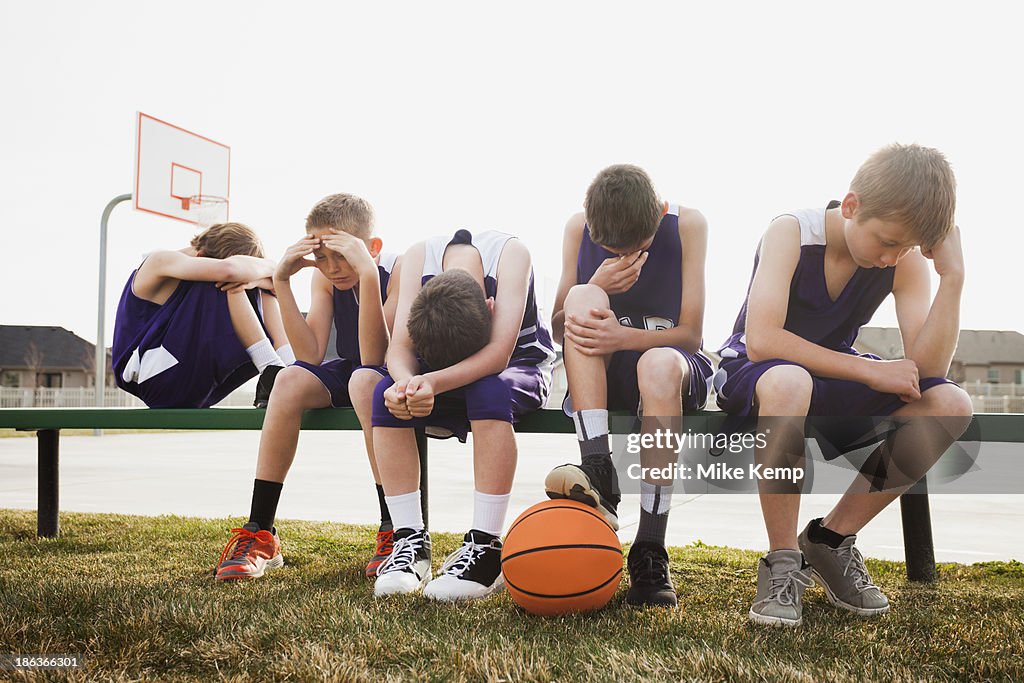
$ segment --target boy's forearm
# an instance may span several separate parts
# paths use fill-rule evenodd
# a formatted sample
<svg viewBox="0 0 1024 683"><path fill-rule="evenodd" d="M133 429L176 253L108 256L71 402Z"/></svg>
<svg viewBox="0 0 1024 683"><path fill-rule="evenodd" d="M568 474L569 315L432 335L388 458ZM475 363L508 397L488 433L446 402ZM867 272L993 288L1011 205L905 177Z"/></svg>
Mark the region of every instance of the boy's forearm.
<svg viewBox="0 0 1024 683"><path fill-rule="evenodd" d="M628 343L625 349L642 352L659 347L673 347L682 349L690 353L695 353L700 349L701 339L693 330L687 327L679 326L662 330L648 330L628 327Z"/></svg>
<svg viewBox="0 0 1024 683"><path fill-rule="evenodd" d="M925 322L914 341L913 348L905 350L906 357L917 364L920 377L946 377L957 345L960 328L960 303L963 285L962 277L947 277L942 278Z"/></svg>
<svg viewBox="0 0 1024 683"><path fill-rule="evenodd" d="M467 385L484 377L500 373L507 368L510 356L500 349L492 345L488 345L468 358L454 365L442 370L429 372L426 376L430 379L435 395L441 394Z"/></svg>
<svg viewBox="0 0 1024 683"><path fill-rule="evenodd" d="M406 381L419 373L419 368L415 353L410 345L392 340L385 355L388 373L396 383Z"/></svg>
<svg viewBox="0 0 1024 683"><path fill-rule="evenodd" d="M236 274L234 281L241 282L251 282L268 277L272 277L274 273L274 269L271 263L266 259L258 257L242 255L233 255L224 260L230 262L235 270Z"/></svg>
<svg viewBox="0 0 1024 683"><path fill-rule="evenodd" d="M281 280L274 278L274 284L282 321L288 341L291 346L297 360L318 364L323 358L317 358L319 351L315 336L300 312L288 280Z"/></svg>
<svg viewBox="0 0 1024 683"><path fill-rule="evenodd" d="M816 376L847 380L868 384L870 365L873 361L854 355L831 350L809 341L784 329L777 329L762 334L763 339L756 350L751 349L748 332L747 354L749 359L756 362L774 359L786 360L801 365Z"/></svg>
<svg viewBox="0 0 1024 683"><path fill-rule="evenodd" d="M376 270L371 275L360 279L358 331L361 364L368 365L380 365L384 363L388 345L389 337L383 310L383 303L381 298L379 277Z"/></svg>

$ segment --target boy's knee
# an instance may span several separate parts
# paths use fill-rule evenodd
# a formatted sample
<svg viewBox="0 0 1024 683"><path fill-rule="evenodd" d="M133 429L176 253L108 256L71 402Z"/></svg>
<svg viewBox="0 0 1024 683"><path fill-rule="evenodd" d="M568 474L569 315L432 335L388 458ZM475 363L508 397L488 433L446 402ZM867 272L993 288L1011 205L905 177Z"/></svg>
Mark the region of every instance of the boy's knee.
<svg viewBox="0 0 1024 683"><path fill-rule="evenodd" d="M297 366L288 366L281 370L275 378L270 399L275 408L285 407L300 411L305 409L306 405L313 396L313 390L321 385L307 371ZM314 380L314 384L309 383L310 378Z"/></svg>
<svg viewBox="0 0 1024 683"><path fill-rule="evenodd" d="M667 348L655 348L644 352L639 359L637 365L637 380L642 397L674 398L680 396L682 386L687 377L688 369L679 353L673 349Z"/></svg>
<svg viewBox="0 0 1024 683"><path fill-rule="evenodd" d="M608 308L609 304L609 299L607 293L596 285L588 284L580 284L572 287L569 291L563 305L563 310L567 312L585 312L592 308Z"/></svg>
<svg viewBox="0 0 1024 683"><path fill-rule="evenodd" d="M379 372L366 368L359 368L354 371L348 382L348 388L349 394L353 402L360 401L369 403L373 398L376 387L383 377Z"/></svg>
<svg viewBox="0 0 1024 683"><path fill-rule="evenodd" d="M938 417L969 418L973 416L973 403L968 393L958 386L951 384L942 384L922 393L922 400L928 401L929 414Z"/></svg>
<svg viewBox="0 0 1024 683"><path fill-rule="evenodd" d="M777 365L764 372L757 381L755 392L762 414L766 411L786 410L795 411L787 414L807 414L813 390L813 380L808 370L796 365Z"/></svg>

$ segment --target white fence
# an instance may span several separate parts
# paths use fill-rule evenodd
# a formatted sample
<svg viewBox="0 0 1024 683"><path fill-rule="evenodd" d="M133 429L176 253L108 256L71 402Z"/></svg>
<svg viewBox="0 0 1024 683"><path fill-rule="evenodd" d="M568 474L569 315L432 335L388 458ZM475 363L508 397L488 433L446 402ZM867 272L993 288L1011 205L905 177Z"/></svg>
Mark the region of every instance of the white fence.
<svg viewBox="0 0 1024 683"><path fill-rule="evenodd" d="M990 383L981 382L976 380L975 382L965 383L961 385L971 396L1002 397L1006 396L1013 397L1020 397L1024 398L1024 384Z"/></svg>
<svg viewBox="0 0 1024 683"><path fill-rule="evenodd" d="M96 403L95 388L39 388L35 389L2 387L0 391L0 408L49 407L94 407ZM116 387L107 387L104 396L104 407L145 407L144 403L136 397ZM256 386L247 384L233 392L217 405L222 406L252 406Z"/></svg>

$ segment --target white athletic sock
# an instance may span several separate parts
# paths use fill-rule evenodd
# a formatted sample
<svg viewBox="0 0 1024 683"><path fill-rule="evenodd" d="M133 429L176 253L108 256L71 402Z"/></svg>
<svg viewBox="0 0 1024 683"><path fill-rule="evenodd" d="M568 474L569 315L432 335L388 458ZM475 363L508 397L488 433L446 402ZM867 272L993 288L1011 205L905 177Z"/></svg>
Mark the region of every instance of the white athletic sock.
<svg viewBox="0 0 1024 683"><path fill-rule="evenodd" d="M652 514L657 515L665 514L670 508L673 489L672 485L666 486L660 486L641 480L640 484L641 496L641 508L645 511Z"/></svg>
<svg viewBox="0 0 1024 683"><path fill-rule="evenodd" d="M511 494L486 494L474 490L474 515L473 528L499 537L503 530Z"/></svg>
<svg viewBox="0 0 1024 683"><path fill-rule="evenodd" d="M579 441L586 441L609 434L609 414L607 409L589 409L573 412L573 420L577 435Z"/></svg>
<svg viewBox="0 0 1024 683"><path fill-rule="evenodd" d="M385 496L385 501L390 512L394 529L409 528L416 530L424 530L420 490L396 496Z"/></svg>
<svg viewBox="0 0 1024 683"><path fill-rule="evenodd" d="M288 366L293 364L297 361L291 345L290 344L286 344L277 349L277 353L284 365Z"/></svg>
<svg viewBox="0 0 1024 683"><path fill-rule="evenodd" d="M264 338L246 349L247 353L259 372L262 372L267 367L271 365L285 366L280 357L274 349L269 339Z"/></svg>

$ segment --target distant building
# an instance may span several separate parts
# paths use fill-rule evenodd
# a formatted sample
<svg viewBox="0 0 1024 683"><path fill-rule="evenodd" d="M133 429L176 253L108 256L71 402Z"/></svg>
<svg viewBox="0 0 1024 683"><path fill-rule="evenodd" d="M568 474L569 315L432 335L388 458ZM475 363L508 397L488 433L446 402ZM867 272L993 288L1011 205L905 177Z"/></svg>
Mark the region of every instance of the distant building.
<svg viewBox="0 0 1024 683"><path fill-rule="evenodd" d="M961 330L948 377L959 383L978 383L1024 384L1024 334L1015 331ZM903 358L902 343L898 328L863 327L854 345L861 353L872 353L884 359Z"/></svg>
<svg viewBox="0 0 1024 683"><path fill-rule="evenodd" d="M0 386L32 389L37 388L62 388L93 387L95 383L95 345L77 336L72 332L61 327L47 326L0 325ZM107 386L114 386L110 352L107 351Z"/></svg>

